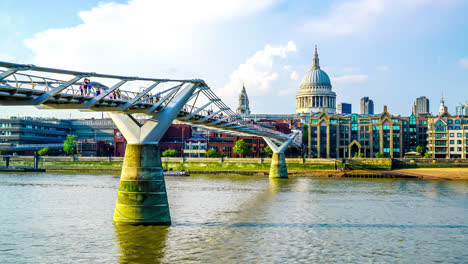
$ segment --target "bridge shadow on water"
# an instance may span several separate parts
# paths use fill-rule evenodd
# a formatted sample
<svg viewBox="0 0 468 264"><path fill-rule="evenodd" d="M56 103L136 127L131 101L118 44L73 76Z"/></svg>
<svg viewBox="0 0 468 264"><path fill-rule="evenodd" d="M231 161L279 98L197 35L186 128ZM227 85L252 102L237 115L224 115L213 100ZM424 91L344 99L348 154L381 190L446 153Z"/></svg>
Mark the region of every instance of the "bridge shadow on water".
<svg viewBox="0 0 468 264"><path fill-rule="evenodd" d="M164 256L164 252L166 245L166 241L169 226L146 226L142 225L138 226L126 225L114 225L117 243L120 247L120 263L160 263Z"/></svg>

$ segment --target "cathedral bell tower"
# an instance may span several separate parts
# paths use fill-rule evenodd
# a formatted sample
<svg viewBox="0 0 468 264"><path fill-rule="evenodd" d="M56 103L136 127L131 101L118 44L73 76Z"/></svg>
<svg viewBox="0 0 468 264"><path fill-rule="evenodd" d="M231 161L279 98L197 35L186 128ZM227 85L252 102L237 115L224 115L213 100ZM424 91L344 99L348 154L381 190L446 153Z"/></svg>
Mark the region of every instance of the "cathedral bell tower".
<svg viewBox="0 0 468 264"><path fill-rule="evenodd" d="M239 96L239 105L236 111L236 113L242 116L243 117L250 115L249 101L245 88L244 83L242 89L242 90Z"/></svg>

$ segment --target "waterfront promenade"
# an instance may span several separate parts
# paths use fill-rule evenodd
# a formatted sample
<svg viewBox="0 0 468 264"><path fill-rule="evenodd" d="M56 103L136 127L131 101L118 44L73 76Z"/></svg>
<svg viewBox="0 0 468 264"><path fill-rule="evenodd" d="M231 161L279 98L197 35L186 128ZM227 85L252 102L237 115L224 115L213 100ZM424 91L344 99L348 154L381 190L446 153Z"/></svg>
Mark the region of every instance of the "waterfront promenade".
<svg viewBox="0 0 468 264"><path fill-rule="evenodd" d="M288 172L291 177L333 177L395 178L446 179L468 179L468 161L464 160L428 159L350 159L345 161L332 159L312 159L286 158ZM270 158L198 158L162 157L163 169L177 171L185 170L191 174L224 175L268 176L271 160ZM77 173L89 172L102 173L120 173L122 166L123 158L95 157L72 157L46 156L40 158L39 167L51 171L61 171ZM31 167L33 163L33 157L23 156L11 157L11 167ZM0 166L4 166L4 162L0 161Z"/></svg>

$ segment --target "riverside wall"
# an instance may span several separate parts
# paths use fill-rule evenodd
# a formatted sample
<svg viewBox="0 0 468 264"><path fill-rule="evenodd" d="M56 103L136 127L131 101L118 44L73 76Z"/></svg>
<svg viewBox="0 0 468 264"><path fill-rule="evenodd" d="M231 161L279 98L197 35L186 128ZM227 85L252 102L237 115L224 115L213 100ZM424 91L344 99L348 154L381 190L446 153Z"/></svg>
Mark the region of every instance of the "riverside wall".
<svg viewBox="0 0 468 264"><path fill-rule="evenodd" d="M314 159L286 158L288 171L330 171L343 168L347 170L378 170L382 171L395 169L414 168L468 168L468 159L414 159L366 158L356 158L343 160L325 159ZM164 169L178 171L183 170L191 172L217 172L221 173L234 172L239 172L239 174L249 174L251 172L258 172L262 175L270 170L271 158L200 158L162 157L162 164ZM120 172L122 167L123 159L122 157L111 158L107 157L72 157L40 156L39 167L51 171L101 172ZM34 158L31 156L12 156L10 159L10 167L33 167L33 162ZM0 156L0 167L5 166L5 162L2 156Z"/></svg>

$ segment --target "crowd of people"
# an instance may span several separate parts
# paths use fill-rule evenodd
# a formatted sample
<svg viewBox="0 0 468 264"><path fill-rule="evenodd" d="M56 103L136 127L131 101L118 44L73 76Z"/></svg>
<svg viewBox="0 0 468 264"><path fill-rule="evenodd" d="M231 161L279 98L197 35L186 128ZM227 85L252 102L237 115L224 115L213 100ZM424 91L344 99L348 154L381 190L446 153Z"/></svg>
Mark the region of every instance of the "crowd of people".
<svg viewBox="0 0 468 264"><path fill-rule="evenodd" d="M101 90L98 85L93 88L91 84L90 79L85 78L79 87L80 94L83 96L98 96L101 94ZM153 95L150 92L142 96L142 98L147 103L153 104L158 102L161 98L160 94ZM115 89L108 95L110 99L123 99L121 93L119 89ZM212 116L213 119L222 119L226 116L222 113ZM211 115L215 112L211 109L206 110L207 116ZM184 111L187 112L187 106L184 106ZM230 118L227 122L232 122Z"/></svg>
<svg viewBox="0 0 468 264"><path fill-rule="evenodd" d="M79 87L79 89L80 95L85 96L99 96L101 93L101 89L97 86L93 87L91 84L90 79L86 78L85 78ZM150 103L153 104L157 102L161 99L161 95L159 93L155 95L154 96L150 93L143 95L142 99L146 101L146 103ZM120 89L115 89L108 95L110 99L128 99L127 97L123 96L122 95Z"/></svg>

